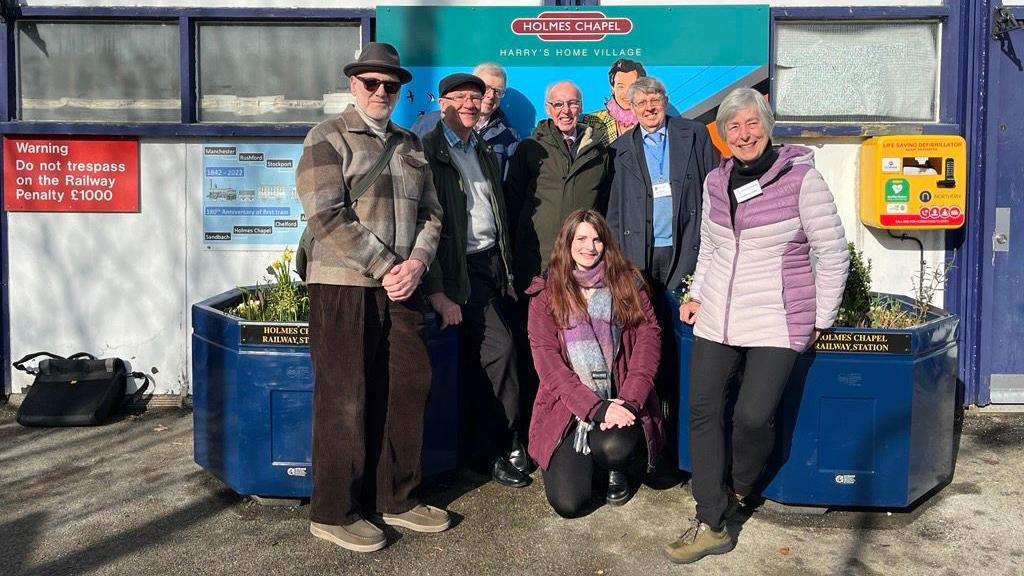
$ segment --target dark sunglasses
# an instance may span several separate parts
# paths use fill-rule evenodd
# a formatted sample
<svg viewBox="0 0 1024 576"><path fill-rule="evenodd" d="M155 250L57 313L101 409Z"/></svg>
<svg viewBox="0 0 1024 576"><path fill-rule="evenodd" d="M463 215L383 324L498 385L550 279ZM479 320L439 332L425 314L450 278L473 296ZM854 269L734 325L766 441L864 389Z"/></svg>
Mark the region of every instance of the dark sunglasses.
<svg viewBox="0 0 1024 576"><path fill-rule="evenodd" d="M366 90L371 93L375 93L379 87L383 84L385 92L390 95L396 94L400 91L402 84L397 81L385 81L377 79L354 76L361 81Z"/></svg>

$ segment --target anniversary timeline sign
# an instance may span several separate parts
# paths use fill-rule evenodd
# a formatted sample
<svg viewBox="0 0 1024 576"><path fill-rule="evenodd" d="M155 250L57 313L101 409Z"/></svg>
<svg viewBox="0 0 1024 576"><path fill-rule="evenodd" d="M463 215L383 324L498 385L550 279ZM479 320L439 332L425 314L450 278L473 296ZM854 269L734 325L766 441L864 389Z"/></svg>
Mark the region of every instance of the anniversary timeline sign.
<svg viewBox="0 0 1024 576"><path fill-rule="evenodd" d="M240 329L240 338L241 344L288 346L309 346L309 329L308 324L270 323L242 323Z"/></svg>
<svg viewBox="0 0 1024 576"><path fill-rule="evenodd" d="M119 138L59 138L31 136L27 137L4 137L3 147L4 161L4 210L11 212L75 212L134 213L140 211L139 178L139 147L137 139Z"/></svg>
<svg viewBox="0 0 1024 576"><path fill-rule="evenodd" d="M907 333L862 332L844 330L837 332L823 332L813 346L814 352L867 353L892 354L909 354L911 350L911 334Z"/></svg>
<svg viewBox="0 0 1024 576"><path fill-rule="evenodd" d="M203 143L203 243L209 249L277 250L297 245L305 225L305 217L296 191L295 172L302 150L302 143L233 143Z"/></svg>

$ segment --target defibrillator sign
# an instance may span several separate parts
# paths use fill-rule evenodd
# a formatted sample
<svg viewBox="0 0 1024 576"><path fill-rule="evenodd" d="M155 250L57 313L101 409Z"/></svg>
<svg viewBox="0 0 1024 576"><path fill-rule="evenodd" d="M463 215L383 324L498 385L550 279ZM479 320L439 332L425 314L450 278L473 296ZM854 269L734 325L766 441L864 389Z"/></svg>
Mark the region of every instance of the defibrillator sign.
<svg viewBox="0 0 1024 576"><path fill-rule="evenodd" d="M861 175L860 218L864 224L878 228L913 229L949 229L962 227L965 221L966 201L966 147L964 139L959 136L898 136L872 137L861 146Z"/></svg>

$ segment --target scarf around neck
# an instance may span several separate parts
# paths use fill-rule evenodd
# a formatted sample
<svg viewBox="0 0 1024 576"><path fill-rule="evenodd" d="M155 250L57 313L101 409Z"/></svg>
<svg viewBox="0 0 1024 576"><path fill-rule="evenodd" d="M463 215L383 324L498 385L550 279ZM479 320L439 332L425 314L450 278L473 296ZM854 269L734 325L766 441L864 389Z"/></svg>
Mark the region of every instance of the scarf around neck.
<svg viewBox="0 0 1024 576"><path fill-rule="evenodd" d="M606 108L611 116L616 121L616 128L619 135L623 134L637 124L638 120L633 111L622 108L612 95L606 103Z"/></svg>
<svg viewBox="0 0 1024 576"><path fill-rule="evenodd" d="M385 139L385 134L390 118L380 121L369 116L360 106L357 100L353 105L370 130L376 135L382 139Z"/></svg>
<svg viewBox="0 0 1024 576"><path fill-rule="evenodd" d="M614 359L622 333L612 322L612 300L610 291L604 284L604 263L602 262L590 270L574 270L572 274L581 288L590 292L587 301L587 315L575 314L570 318L568 327L561 331L570 366L583 384L603 400L608 400L614 391L613 373ZM594 422L585 422L577 418L577 425L574 440L574 449L581 454L589 454L588 433L594 426Z"/></svg>

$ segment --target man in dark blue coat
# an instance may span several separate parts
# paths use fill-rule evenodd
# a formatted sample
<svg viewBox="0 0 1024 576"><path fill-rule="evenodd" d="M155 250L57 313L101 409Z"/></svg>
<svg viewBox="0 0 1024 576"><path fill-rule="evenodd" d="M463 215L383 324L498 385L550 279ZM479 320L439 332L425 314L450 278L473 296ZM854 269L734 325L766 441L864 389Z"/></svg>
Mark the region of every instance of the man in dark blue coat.
<svg viewBox="0 0 1024 576"><path fill-rule="evenodd" d="M637 79L628 94L640 123L609 146L614 164L607 216L610 225L625 253L645 274L658 299L663 291L679 288L683 279L694 272L699 246L703 180L716 163L715 151L706 128L700 123L676 116L666 117L667 100L664 85L654 77Z"/></svg>
<svg viewBox="0 0 1024 576"><path fill-rule="evenodd" d="M665 116L668 103L664 84L653 76L636 79L627 94L638 120L638 125L620 137L609 147L613 172L607 215L612 231L627 257L642 270L650 285L663 336L662 358L656 386L665 406L670 443L676 438L673 429L678 422L678 397L677 361L671 321L677 307L667 305L663 293L683 287L684 280L694 272L699 249L703 184L705 177L715 166L717 158L706 127L700 123L680 117ZM674 462L671 444L666 451L669 462Z"/></svg>

